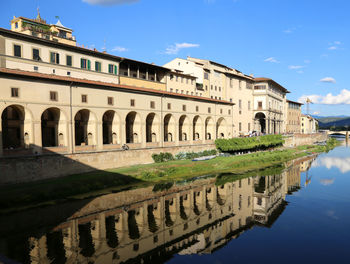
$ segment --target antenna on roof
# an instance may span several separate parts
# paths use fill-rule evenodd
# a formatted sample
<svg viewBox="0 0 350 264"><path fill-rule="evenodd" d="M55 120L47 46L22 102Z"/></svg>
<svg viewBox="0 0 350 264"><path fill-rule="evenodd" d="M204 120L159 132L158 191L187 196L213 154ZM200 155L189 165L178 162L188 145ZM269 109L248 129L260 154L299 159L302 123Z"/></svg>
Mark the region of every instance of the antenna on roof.
<svg viewBox="0 0 350 264"><path fill-rule="evenodd" d="M307 115L309 115L309 109L310 111L309 106L311 102L311 104L314 103L310 100L312 99L306 98L307 110Z"/></svg>

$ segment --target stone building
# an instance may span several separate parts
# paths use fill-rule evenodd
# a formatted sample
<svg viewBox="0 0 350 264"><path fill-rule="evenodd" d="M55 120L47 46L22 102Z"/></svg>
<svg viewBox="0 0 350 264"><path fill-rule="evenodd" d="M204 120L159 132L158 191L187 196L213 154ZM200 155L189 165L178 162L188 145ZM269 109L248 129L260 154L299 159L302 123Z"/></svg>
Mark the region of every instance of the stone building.
<svg viewBox="0 0 350 264"><path fill-rule="evenodd" d="M32 20L20 17L12 20L12 30L0 29L0 79L1 83L0 112L1 116L0 139L0 155L37 154L47 151L66 154L87 152L120 150L125 143L131 149L171 147L212 144L217 137L228 138L233 136L233 103L222 99L211 99L195 92L195 77L159 66L120 57L77 46L73 42L67 43L67 38L73 41L73 37L67 33L52 33L55 28L65 31L61 24L49 25L38 15L38 19ZM184 93L167 90L167 84L171 85L175 78L182 80L174 89L183 89ZM43 26L51 29L41 33ZM57 35L57 40L51 38Z"/></svg>
<svg viewBox="0 0 350 264"><path fill-rule="evenodd" d="M316 119L309 115L302 114L301 117L301 133L305 134L316 133L318 129L318 123L317 119Z"/></svg>
<svg viewBox="0 0 350 264"><path fill-rule="evenodd" d="M286 133L300 133L301 131L301 106L304 104L296 102L290 100L286 100L286 112L287 116L286 123Z"/></svg>

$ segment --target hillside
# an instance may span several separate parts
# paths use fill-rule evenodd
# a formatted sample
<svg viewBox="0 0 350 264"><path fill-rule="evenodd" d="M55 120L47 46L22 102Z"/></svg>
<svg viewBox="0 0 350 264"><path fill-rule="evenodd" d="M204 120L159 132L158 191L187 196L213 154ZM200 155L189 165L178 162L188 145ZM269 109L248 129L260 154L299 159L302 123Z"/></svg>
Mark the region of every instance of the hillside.
<svg viewBox="0 0 350 264"><path fill-rule="evenodd" d="M328 128L333 126L341 128L340 127L350 126L350 117L342 118L328 117L326 118L322 118L318 119L319 121L319 127L322 128Z"/></svg>

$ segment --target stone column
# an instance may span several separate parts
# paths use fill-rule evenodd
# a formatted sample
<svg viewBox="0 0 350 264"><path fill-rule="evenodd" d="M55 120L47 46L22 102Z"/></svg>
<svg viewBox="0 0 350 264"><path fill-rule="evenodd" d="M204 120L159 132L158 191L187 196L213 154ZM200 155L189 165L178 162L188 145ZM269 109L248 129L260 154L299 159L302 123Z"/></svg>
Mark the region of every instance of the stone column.
<svg viewBox="0 0 350 264"><path fill-rule="evenodd" d="M33 133L34 138L33 139L33 149L34 153L39 154L43 153L42 152L42 137L41 124L41 120L34 120L33 123L34 128Z"/></svg>
<svg viewBox="0 0 350 264"><path fill-rule="evenodd" d="M96 134L97 140L96 138L96 143L97 147L96 145L97 150L102 150L103 148L103 126L101 121L97 121L96 124L97 125Z"/></svg>

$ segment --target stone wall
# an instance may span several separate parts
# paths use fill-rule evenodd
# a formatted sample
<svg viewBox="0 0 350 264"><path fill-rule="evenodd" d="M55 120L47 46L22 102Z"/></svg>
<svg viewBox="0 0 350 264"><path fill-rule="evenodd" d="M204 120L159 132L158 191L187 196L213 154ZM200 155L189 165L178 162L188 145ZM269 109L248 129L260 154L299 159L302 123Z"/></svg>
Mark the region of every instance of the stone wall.
<svg viewBox="0 0 350 264"><path fill-rule="evenodd" d="M319 141L323 141L327 140L328 136L326 133L314 133L310 134L295 134L291 136L287 136L285 139L284 147L293 147L303 145L309 145L314 144L314 143Z"/></svg>
<svg viewBox="0 0 350 264"><path fill-rule="evenodd" d="M215 144L200 144L202 145L183 146L141 149L135 149L124 151L120 150L116 151L112 151L94 152L62 155L56 154L49 154L37 156L23 157L14 157L0 158L0 185L27 182L47 179L59 177L86 172L97 170L101 170L139 164L153 163L152 154L163 152L169 152L174 155L180 152L197 152L207 150L215 149Z"/></svg>

